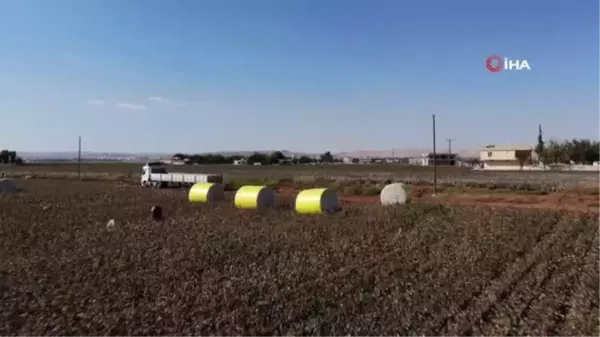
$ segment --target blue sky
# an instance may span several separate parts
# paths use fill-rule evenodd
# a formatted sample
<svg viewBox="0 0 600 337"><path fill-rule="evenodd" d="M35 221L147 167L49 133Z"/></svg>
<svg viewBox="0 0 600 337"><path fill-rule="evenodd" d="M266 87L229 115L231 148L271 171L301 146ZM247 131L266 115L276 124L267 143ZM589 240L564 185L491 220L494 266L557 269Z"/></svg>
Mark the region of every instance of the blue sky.
<svg viewBox="0 0 600 337"><path fill-rule="evenodd" d="M0 5L0 112L4 126L0 134L0 147L26 151L59 151L76 149L78 134L83 137L85 150L132 152L198 152L228 150L280 149L317 152L431 147L431 114L437 115L438 146L445 146L444 138L452 136L456 148L475 148L490 144L536 143L537 124L542 122L546 138L599 137L599 9L597 0L512 0L498 1L464 0L186 0L84 0L1 0ZM487 71L484 59L493 54L530 63L532 71L508 71L494 74Z"/></svg>

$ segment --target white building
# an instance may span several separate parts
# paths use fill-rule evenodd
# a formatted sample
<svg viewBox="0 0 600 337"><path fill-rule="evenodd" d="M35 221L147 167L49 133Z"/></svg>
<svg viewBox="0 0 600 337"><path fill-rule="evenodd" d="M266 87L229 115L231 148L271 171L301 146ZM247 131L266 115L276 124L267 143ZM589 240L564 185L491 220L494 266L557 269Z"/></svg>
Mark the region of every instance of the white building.
<svg viewBox="0 0 600 337"><path fill-rule="evenodd" d="M501 170L516 171L538 169L531 164L534 157L534 153L533 148L522 146L514 147L499 147L487 148L480 150L480 159L483 164L483 168L487 170Z"/></svg>
<svg viewBox="0 0 600 337"><path fill-rule="evenodd" d="M342 160L343 163L346 164L352 164L354 158L350 157L343 157Z"/></svg>
<svg viewBox="0 0 600 337"><path fill-rule="evenodd" d="M414 165L424 166L428 166L429 164L429 158L428 154L421 154L420 156L414 157L409 158L409 164Z"/></svg>

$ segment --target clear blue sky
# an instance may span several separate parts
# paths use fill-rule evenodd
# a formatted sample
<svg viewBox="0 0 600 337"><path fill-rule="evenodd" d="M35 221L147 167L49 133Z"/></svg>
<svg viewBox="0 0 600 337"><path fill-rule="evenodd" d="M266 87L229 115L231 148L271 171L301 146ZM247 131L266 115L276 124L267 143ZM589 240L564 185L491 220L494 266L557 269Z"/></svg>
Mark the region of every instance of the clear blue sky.
<svg viewBox="0 0 600 337"><path fill-rule="evenodd" d="M431 114L437 114L438 146L445 146L444 137L456 138L456 148L472 148L490 144L535 143L538 124L542 122L546 138L599 137L599 0L506 0L502 1L446 0L163 0L1 0L0 5L0 112L2 119L0 147L26 151L59 151L76 149L78 135L83 136L85 151L153 152L285 149L296 151L340 151L427 147L431 145ZM485 58L493 54L530 63L532 70L492 74L485 67Z"/></svg>

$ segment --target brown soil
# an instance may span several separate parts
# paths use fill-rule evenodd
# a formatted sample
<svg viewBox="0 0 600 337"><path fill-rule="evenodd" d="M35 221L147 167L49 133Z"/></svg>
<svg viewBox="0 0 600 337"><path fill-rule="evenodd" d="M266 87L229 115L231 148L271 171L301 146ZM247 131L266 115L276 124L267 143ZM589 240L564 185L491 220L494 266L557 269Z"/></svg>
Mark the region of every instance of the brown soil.
<svg viewBox="0 0 600 337"><path fill-rule="evenodd" d="M230 200L210 205L188 203L185 190L158 190L100 182L46 181L28 180L19 184L26 191L0 200L0 335L454 335L598 335L598 218L590 214L575 217L559 212L490 211L484 207L445 207L409 204L404 207L350 206L335 214L320 216L300 216L289 210L241 211L234 208ZM164 210L164 219L153 221L149 210L157 204ZM376 202L377 198L343 197L344 202ZM107 226L108 219L115 219L115 226Z"/></svg>
<svg viewBox="0 0 600 337"><path fill-rule="evenodd" d="M599 199L597 195L581 195L570 193L553 193L546 195L535 195L499 194L480 194L472 195L467 193L461 194L450 194L441 194L436 196L426 195L420 198L412 199L417 203L433 203L437 202L445 204L464 205L477 205L495 207L507 207L533 209L560 210L582 212L599 212Z"/></svg>
<svg viewBox="0 0 600 337"><path fill-rule="evenodd" d="M410 196L411 203L420 204L436 204L505 207L528 209L560 210L580 212L591 212L600 213L600 199L598 195L586 194L581 194L574 192L558 192L545 195L529 195L514 193L499 192L497 193L482 193L478 190L473 193L469 193L469 190L455 191L445 191L434 196L432 188L421 187ZM341 195L340 199L343 204L376 204L380 203L379 196L355 196ZM279 194L290 197L295 196L299 191L291 186L285 186L277 189Z"/></svg>

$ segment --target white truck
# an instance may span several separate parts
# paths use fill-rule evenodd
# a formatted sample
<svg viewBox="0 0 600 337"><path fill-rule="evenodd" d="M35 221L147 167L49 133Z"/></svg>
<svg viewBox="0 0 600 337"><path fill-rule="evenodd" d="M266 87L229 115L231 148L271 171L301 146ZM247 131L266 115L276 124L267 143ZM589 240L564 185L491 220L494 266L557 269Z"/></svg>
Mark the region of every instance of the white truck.
<svg viewBox="0 0 600 337"><path fill-rule="evenodd" d="M165 167L160 164L162 163L147 163L142 167L141 178L141 186L146 187L162 188L165 187L187 187L199 182L223 183L223 177L219 174L206 174L184 173L168 173Z"/></svg>

